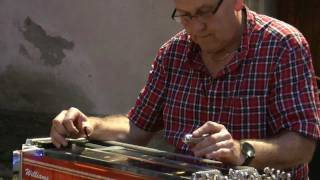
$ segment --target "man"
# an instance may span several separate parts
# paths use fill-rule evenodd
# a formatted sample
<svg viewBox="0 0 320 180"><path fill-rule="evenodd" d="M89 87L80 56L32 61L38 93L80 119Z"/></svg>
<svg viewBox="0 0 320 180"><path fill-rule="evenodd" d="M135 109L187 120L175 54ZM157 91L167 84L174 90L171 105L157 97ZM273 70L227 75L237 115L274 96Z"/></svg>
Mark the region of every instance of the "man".
<svg viewBox="0 0 320 180"><path fill-rule="evenodd" d="M146 85L142 90L135 105L129 112L127 117L119 115L102 118L88 117L75 108L63 111L53 120L51 135L54 144L58 147L66 144L65 137L83 137L87 134L90 138L100 140L117 140L141 145L147 143L155 132L164 128L164 135L167 141L175 146L177 152L192 154L196 156L217 160L233 165L249 165L261 169L267 166L286 170L291 172L295 179L307 178L308 174L307 163L311 160L315 147L315 143L320 137L319 121L320 105L316 92L316 83L308 45L301 33L289 25L266 16L256 14L243 6L243 0L175 0L175 9L172 17L183 25L184 29L161 47L154 62ZM196 138L208 134L205 139L194 146L190 146L182 142L182 137L188 133L192 133Z"/></svg>

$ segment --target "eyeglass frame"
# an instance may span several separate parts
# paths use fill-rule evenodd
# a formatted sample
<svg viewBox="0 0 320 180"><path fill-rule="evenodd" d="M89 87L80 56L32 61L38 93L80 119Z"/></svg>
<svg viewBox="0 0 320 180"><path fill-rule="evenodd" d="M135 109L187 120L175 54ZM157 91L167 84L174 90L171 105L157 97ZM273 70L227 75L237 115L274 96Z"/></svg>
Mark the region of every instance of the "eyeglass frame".
<svg viewBox="0 0 320 180"><path fill-rule="evenodd" d="M209 15L210 12L212 16L213 15L216 14L220 7L223 2L223 0L220 0L217 5L212 11L208 11L202 14L198 14L192 15L190 13L188 14L177 16L175 15L177 10L176 7L174 10L171 16L172 20L176 21L177 22L181 23L182 21L177 20L176 18L187 17L188 19L188 20L192 21L193 18L201 17L202 16Z"/></svg>

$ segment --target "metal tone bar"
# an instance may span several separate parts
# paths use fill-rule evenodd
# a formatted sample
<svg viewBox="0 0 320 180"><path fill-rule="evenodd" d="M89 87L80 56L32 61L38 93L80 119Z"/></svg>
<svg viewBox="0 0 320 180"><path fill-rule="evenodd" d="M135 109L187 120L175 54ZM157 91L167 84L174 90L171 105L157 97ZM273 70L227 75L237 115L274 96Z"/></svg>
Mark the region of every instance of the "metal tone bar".
<svg viewBox="0 0 320 180"><path fill-rule="evenodd" d="M212 166L222 168L223 164L222 162L212 160L208 159L205 159L197 157L190 156L174 153L169 152L140 146L130 144L114 141L101 141L97 142L92 142L96 144L87 143L86 142L86 146L90 145L91 144L93 148L95 144L103 145L108 146L112 145L116 146L120 146L131 149L137 150L149 155L155 156L159 156L171 158L179 158L187 160L196 162L197 163L202 163L212 167Z"/></svg>
<svg viewBox="0 0 320 180"><path fill-rule="evenodd" d="M188 163L184 163L177 161L156 157L147 156L140 153L127 151L119 152L118 150L117 152L111 151L106 152L98 149L85 148L84 151L84 153L81 155L86 155L86 153L85 151L99 153L107 155L113 155L127 157L125 158L137 160L148 163L153 164L161 165L161 166L173 168L178 169L185 171L189 171L193 172L201 170L208 170L208 168L205 168L201 166L195 165Z"/></svg>

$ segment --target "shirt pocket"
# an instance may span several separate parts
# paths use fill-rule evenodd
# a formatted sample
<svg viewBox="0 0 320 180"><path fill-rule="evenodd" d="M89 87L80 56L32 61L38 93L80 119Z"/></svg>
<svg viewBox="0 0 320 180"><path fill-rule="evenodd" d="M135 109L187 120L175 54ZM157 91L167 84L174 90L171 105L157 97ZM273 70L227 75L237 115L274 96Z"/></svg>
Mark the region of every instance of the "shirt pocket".
<svg viewBox="0 0 320 180"><path fill-rule="evenodd" d="M227 121L225 123L228 129L235 139L250 138L263 138L267 136L267 96L235 96L228 98L224 104L224 113L228 115L225 116Z"/></svg>

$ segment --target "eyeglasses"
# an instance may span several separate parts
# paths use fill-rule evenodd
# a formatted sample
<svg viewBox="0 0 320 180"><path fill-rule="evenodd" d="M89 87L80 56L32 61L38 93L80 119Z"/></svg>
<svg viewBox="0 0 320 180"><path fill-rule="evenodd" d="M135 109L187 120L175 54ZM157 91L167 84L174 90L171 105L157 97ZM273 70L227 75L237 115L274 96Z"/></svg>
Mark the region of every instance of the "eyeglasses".
<svg viewBox="0 0 320 180"><path fill-rule="evenodd" d="M198 10L196 14L195 15L191 15L190 13L177 14L178 11L175 8L171 16L172 19L177 22L182 23L189 23L193 20L191 19L197 19L202 22L206 22L209 18L217 12L223 1L224 0L219 0L219 1L215 7L209 8L205 10Z"/></svg>

